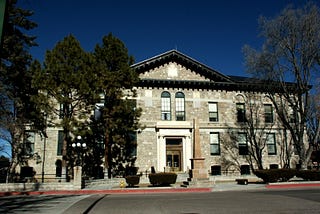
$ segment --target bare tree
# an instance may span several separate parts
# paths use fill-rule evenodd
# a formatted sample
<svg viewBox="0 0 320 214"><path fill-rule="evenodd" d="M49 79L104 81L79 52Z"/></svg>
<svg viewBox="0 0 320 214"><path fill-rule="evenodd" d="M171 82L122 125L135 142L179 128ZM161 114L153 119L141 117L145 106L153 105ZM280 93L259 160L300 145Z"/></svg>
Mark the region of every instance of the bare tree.
<svg viewBox="0 0 320 214"><path fill-rule="evenodd" d="M235 165L239 165L239 158L242 156L250 165L252 170L259 169L263 169L264 153L267 146L268 135L272 132L274 124L274 120L273 115L269 115L267 122L264 115L265 113L264 99L263 95L259 93L248 92L243 96L238 98L239 103L241 103L242 107L237 106L237 115L238 127L230 127L228 133L230 140L225 142L224 145L227 152L228 150L228 156Z"/></svg>
<svg viewBox="0 0 320 214"><path fill-rule="evenodd" d="M317 91L314 95L310 96L310 109L307 116L307 125L308 129L307 130L308 140L312 146L313 147L312 160L313 163L316 163L316 168L319 169L320 167L320 160L319 135L319 131L320 125L319 127L320 115L320 107L319 86L318 86L316 91Z"/></svg>
<svg viewBox="0 0 320 214"><path fill-rule="evenodd" d="M313 4L307 4L305 7L296 9L289 7L283 10L279 16L269 20L263 17L260 18L261 35L266 39L260 52L246 45L244 48L245 59L248 72L257 77L266 81L267 92L274 106L280 120L289 133L296 151L299 157L299 163L302 169L306 168L312 152L314 143L317 137L306 138L307 130L310 128L307 123L309 121L310 101L311 86L315 76L319 74L320 32L320 15L318 7ZM313 134L318 135L318 131ZM319 123L315 125L319 127Z"/></svg>

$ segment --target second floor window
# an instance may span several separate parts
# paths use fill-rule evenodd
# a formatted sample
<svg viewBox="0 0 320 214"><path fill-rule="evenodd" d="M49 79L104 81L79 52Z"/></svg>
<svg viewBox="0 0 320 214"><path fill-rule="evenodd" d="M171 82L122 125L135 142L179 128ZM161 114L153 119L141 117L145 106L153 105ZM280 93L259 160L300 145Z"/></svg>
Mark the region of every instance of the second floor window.
<svg viewBox="0 0 320 214"><path fill-rule="evenodd" d="M68 113L69 114L71 110L71 106L70 104L68 105L62 104L64 103L60 103L59 114L59 119L63 119L67 114L68 117Z"/></svg>
<svg viewBox="0 0 320 214"><path fill-rule="evenodd" d="M298 117L299 119L298 115L297 110L296 112L292 106L289 108L289 122L294 124L295 123L299 122Z"/></svg>
<svg viewBox="0 0 320 214"><path fill-rule="evenodd" d="M264 107L264 111L265 123L273 123L273 109L271 104L265 104Z"/></svg>
<svg viewBox="0 0 320 214"><path fill-rule="evenodd" d="M185 121L186 117L185 119L185 95L181 92L177 92L175 96L176 110L175 108L176 112L176 121Z"/></svg>
<svg viewBox="0 0 320 214"><path fill-rule="evenodd" d="M102 111L105 105L105 96L102 92L99 96L100 98L99 102L95 104L94 114L94 118L95 120L99 120L100 119L102 115Z"/></svg>
<svg viewBox="0 0 320 214"><path fill-rule="evenodd" d="M244 103L238 103L236 104L237 114L237 122L246 122L246 118L245 105Z"/></svg>
<svg viewBox="0 0 320 214"><path fill-rule="evenodd" d="M171 120L171 102L170 93L168 92L162 92L161 97L161 120Z"/></svg>
<svg viewBox="0 0 320 214"><path fill-rule="evenodd" d="M209 105L209 121L212 122L217 122L218 120L218 108L217 103L210 102Z"/></svg>

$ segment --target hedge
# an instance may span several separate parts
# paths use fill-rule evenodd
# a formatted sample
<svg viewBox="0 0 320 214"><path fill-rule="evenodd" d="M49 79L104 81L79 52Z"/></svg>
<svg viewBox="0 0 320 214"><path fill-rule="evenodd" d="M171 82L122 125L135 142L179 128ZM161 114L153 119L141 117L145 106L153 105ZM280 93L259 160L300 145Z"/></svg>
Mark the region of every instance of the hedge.
<svg viewBox="0 0 320 214"><path fill-rule="evenodd" d="M268 183L273 182L284 182L289 180L295 176L297 171L298 170L292 169L271 169L267 170L255 170L254 173L257 177L261 178L264 182Z"/></svg>
<svg viewBox="0 0 320 214"><path fill-rule="evenodd" d="M303 180L312 181L320 181L320 171L310 170L299 170L301 171L297 171L296 176L303 179Z"/></svg>
<svg viewBox="0 0 320 214"><path fill-rule="evenodd" d="M175 183L177 178L177 174L175 173L168 173L163 172L159 173L153 173L149 174L149 179L150 183L154 186L167 186Z"/></svg>

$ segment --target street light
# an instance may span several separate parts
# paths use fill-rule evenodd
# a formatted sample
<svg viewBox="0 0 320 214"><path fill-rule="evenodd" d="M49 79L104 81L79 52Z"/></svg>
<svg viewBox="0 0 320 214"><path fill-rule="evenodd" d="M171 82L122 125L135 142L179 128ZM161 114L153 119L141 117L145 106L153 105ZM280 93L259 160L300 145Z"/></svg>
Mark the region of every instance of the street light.
<svg viewBox="0 0 320 214"><path fill-rule="evenodd" d="M86 143L84 141L82 144L81 140L82 142L82 138L81 136L77 136L76 141L77 142L73 142L72 145L73 148L76 149L77 155L77 159L76 164L79 165L80 165L80 157L79 159L81 151L81 150L86 147Z"/></svg>

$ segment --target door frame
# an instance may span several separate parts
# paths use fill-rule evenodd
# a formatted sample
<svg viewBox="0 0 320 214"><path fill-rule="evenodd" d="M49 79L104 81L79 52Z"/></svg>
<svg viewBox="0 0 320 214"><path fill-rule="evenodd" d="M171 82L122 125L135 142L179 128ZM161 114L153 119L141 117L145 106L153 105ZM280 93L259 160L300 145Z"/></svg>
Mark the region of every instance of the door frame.
<svg viewBox="0 0 320 214"><path fill-rule="evenodd" d="M192 133L189 128L178 128L180 129L173 128L167 129L169 128L159 128L157 132L157 147L156 145L157 150L156 169L158 171L164 171L166 166L166 139L181 138L182 140L181 171L182 172L188 172L191 167L191 163L190 159L193 157L192 148Z"/></svg>
<svg viewBox="0 0 320 214"><path fill-rule="evenodd" d="M174 137L176 138L170 137L166 137L165 140L166 146L166 150L165 154L166 158L166 171L177 172L181 172L183 169L183 138L181 137ZM178 156L178 162L177 167L173 166L175 165L174 158L177 154ZM168 163L168 155L171 155L171 164Z"/></svg>

